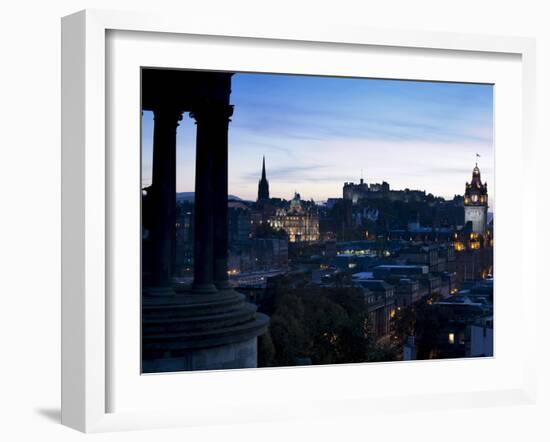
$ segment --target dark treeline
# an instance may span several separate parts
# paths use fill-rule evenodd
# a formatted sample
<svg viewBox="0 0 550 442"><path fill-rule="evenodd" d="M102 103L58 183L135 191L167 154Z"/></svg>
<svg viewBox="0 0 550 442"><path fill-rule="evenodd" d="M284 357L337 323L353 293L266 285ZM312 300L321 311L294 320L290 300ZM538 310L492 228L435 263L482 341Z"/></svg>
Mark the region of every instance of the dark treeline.
<svg viewBox="0 0 550 442"><path fill-rule="evenodd" d="M330 364L396 360L396 353L388 346L376 345L368 330L367 311L361 291L351 287L337 287L331 288L309 287L307 291L299 288L273 288L270 325L268 333L259 339L259 366L290 366L304 364Z"/></svg>

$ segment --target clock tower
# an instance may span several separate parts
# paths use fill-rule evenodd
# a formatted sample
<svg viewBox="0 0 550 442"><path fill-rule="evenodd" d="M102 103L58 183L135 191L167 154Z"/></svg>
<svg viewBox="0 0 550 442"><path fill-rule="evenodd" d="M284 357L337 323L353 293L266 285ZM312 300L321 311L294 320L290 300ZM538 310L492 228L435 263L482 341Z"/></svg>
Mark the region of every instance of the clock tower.
<svg viewBox="0 0 550 442"><path fill-rule="evenodd" d="M476 161L476 164L473 170L471 183L466 183L464 198L464 206L465 224L470 221L472 224L472 232L481 235L485 235L487 228L487 214L488 208L487 183L481 183L480 171Z"/></svg>

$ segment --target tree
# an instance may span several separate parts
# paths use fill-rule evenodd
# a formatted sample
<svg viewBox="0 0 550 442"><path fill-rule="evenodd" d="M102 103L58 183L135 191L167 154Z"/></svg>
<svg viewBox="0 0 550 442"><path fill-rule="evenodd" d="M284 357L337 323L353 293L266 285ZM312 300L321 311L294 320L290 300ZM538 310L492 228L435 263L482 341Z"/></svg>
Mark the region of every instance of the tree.
<svg viewBox="0 0 550 442"><path fill-rule="evenodd" d="M441 331L446 329L453 319L452 312L442 308L424 299L412 305L404 308L398 312L393 325L392 340L397 346L403 346L408 336L414 336L417 349L417 359L428 359L442 353L442 348Z"/></svg>
<svg viewBox="0 0 550 442"><path fill-rule="evenodd" d="M275 357L275 348L271 336L270 329L265 334L260 336L258 339L258 367L268 367L274 365Z"/></svg>
<svg viewBox="0 0 550 442"><path fill-rule="evenodd" d="M311 287L290 288L290 285L285 286L283 280L273 289L273 307L269 330L269 337L265 337L259 344L260 359L262 366L281 366L296 365L297 358L308 358L315 364L349 363L388 360L396 360L397 354L393 347L379 345L372 336L368 334L365 327L367 316L367 311L362 292L356 288L347 286L329 288ZM273 345L270 349L269 339Z"/></svg>

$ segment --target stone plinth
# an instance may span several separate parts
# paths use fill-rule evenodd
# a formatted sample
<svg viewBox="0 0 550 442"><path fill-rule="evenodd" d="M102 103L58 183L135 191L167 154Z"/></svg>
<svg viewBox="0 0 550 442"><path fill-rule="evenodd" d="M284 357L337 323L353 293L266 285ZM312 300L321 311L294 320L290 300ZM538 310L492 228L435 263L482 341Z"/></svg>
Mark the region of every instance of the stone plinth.
<svg viewBox="0 0 550 442"><path fill-rule="evenodd" d="M166 297L152 296L143 296L142 341L143 363L143 372L159 372L193 370L207 370L237 368L252 368L257 366L257 337L267 331L268 317L256 311L256 306L246 302L243 295L231 289L223 290L210 294L199 294L180 289L175 296Z"/></svg>

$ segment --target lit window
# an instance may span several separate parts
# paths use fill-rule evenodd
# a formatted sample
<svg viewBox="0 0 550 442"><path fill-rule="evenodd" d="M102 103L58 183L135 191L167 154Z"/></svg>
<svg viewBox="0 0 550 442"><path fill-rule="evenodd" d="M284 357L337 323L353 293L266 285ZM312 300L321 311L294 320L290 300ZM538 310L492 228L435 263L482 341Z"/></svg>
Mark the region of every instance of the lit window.
<svg viewBox="0 0 550 442"><path fill-rule="evenodd" d="M449 333L448 338L449 345L450 344L454 344L455 342L455 337L454 333Z"/></svg>

